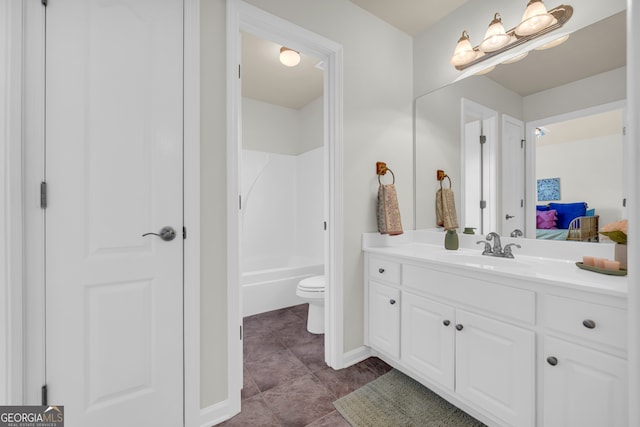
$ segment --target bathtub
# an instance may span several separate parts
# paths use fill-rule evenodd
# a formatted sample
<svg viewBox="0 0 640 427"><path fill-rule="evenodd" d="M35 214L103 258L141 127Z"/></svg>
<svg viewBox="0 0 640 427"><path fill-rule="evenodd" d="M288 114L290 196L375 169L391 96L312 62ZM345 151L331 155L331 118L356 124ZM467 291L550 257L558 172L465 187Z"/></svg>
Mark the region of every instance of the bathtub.
<svg viewBox="0 0 640 427"><path fill-rule="evenodd" d="M299 281L310 276L324 274L324 266L321 260L295 256L289 257L264 257L248 259L243 259L242 264L243 272L240 279L242 290L243 317L299 304L303 301L296 294L296 288Z"/></svg>

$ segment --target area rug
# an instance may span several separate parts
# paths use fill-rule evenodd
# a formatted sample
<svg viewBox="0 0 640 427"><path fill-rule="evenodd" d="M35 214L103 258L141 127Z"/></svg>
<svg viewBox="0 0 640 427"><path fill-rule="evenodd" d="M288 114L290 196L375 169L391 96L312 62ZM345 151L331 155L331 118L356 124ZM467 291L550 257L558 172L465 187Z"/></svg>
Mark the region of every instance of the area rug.
<svg viewBox="0 0 640 427"><path fill-rule="evenodd" d="M481 427L485 425L443 399L436 394L413 379L394 369L351 393L333 402L339 413L354 427L375 427L379 426L392 427Z"/></svg>

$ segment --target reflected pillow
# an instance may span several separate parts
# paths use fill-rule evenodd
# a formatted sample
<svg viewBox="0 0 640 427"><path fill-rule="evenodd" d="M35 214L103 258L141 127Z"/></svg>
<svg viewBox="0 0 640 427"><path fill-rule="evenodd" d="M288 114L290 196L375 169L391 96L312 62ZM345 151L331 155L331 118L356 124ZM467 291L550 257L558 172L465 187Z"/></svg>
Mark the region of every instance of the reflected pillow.
<svg viewBox="0 0 640 427"><path fill-rule="evenodd" d="M555 210L550 210L546 211L536 211L536 229L557 229L556 225L557 213Z"/></svg>
<svg viewBox="0 0 640 427"><path fill-rule="evenodd" d="M561 229L568 229L570 224L572 220L578 217L585 216L587 206L585 202L579 202L577 203L549 203L549 207L557 212L557 227Z"/></svg>
<svg viewBox="0 0 640 427"><path fill-rule="evenodd" d="M587 209L585 215L586 216L595 216L595 208L591 209Z"/></svg>
<svg viewBox="0 0 640 427"><path fill-rule="evenodd" d="M546 211L550 210L549 206L547 205L536 205L536 211Z"/></svg>

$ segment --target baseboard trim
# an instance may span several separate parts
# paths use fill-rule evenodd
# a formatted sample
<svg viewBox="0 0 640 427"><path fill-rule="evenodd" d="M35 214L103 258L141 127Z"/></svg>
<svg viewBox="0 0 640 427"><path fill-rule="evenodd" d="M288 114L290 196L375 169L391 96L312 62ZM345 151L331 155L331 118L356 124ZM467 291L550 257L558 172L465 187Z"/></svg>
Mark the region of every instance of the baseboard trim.
<svg viewBox="0 0 640 427"><path fill-rule="evenodd" d="M343 354L343 364L342 368L348 367L358 363L368 358L372 355L370 348L365 346L361 346L353 350L347 352Z"/></svg>

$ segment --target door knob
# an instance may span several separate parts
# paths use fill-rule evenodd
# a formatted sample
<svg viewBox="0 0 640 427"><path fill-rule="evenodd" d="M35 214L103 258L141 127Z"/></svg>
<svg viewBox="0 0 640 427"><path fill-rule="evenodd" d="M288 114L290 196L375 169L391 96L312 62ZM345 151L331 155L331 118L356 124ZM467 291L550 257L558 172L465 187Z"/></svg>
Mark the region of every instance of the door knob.
<svg viewBox="0 0 640 427"><path fill-rule="evenodd" d="M394 299L392 299L388 302L392 305L394 305L396 302L396 300Z"/></svg>
<svg viewBox="0 0 640 427"><path fill-rule="evenodd" d="M448 320L444 320L443 322L444 326L448 326L450 325L450 321Z"/></svg>
<svg viewBox="0 0 640 427"><path fill-rule="evenodd" d="M455 326L456 330L460 331L464 329L462 328L464 328L462 324L458 324Z"/></svg>
<svg viewBox="0 0 640 427"><path fill-rule="evenodd" d="M515 216L507 214L505 216L506 220L508 220L514 218L515 218Z"/></svg>
<svg viewBox="0 0 640 427"><path fill-rule="evenodd" d="M164 226L160 231L160 233L156 233L150 232L143 234L142 236L154 235L159 237L163 240L165 241L169 241L173 240L176 236L176 232L174 228L170 226Z"/></svg>
<svg viewBox="0 0 640 427"><path fill-rule="evenodd" d="M547 360L548 364L552 366L556 366L558 363L558 359L555 357L551 356L547 358Z"/></svg>
<svg viewBox="0 0 640 427"><path fill-rule="evenodd" d="M594 329L596 326L596 322L590 319L587 319L582 322L585 327L589 329Z"/></svg>

